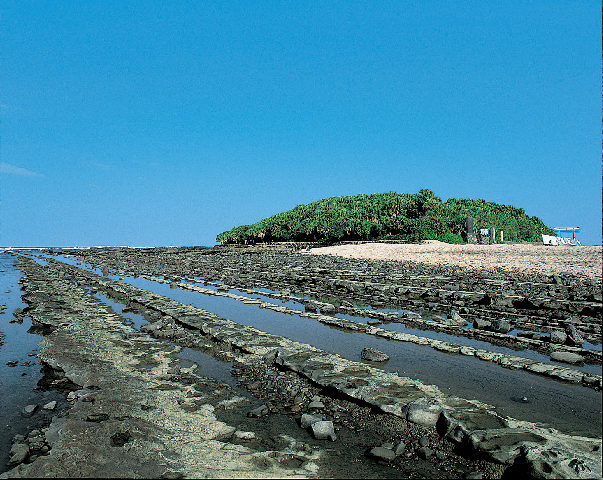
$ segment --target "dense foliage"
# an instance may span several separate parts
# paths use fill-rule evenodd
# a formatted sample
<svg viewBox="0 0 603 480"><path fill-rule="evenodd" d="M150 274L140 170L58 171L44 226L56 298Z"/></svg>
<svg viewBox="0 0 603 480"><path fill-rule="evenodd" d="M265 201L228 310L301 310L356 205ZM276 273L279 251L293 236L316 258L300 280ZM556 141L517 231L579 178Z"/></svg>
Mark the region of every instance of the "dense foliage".
<svg viewBox="0 0 603 480"><path fill-rule="evenodd" d="M494 226L498 231L503 229L505 241L537 241L541 239L540 234L555 234L539 218L527 216L523 209L482 200L462 199L450 199L444 202L430 190L425 189L415 194L389 192L367 195L332 197L296 207L286 212L280 213L250 225L239 226L218 235L216 239L224 244L229 243L284 241L323 241L330 242L346 240L400 239L414 242L426 239L435 239L451 243L462 243L466 238L466 217L474 217L476 229Z"/></svg>

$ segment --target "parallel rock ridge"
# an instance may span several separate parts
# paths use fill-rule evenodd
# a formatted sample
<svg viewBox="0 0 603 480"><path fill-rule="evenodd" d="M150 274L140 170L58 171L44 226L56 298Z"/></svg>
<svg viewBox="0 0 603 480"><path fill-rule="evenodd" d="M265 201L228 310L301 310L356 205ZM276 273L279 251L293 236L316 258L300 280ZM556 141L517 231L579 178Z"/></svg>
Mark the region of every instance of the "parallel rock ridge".
<svg viewBox="0 0 603 480"><path fill-rule="evenodd" d="M201 331L208 336L242 351L264 356L266 360L299 373L321 386L336 390L356 400L370 404L386 412L419 424L436 427L442 435L466 449L498 462L511 463L519 458L535 469L546 463L555 474L568 477L576 476L574 465L578 462L586 476L601 476L601 439L575 437L533 424L499 416L492 408L479 402L445 395L437 387L428 385L356 362L350 361L307 345L241 325L213 314L93 273L82 273L106 289L127 297L132 302L172 318L179 323ZM64 269L75 268L62 265Z"/></svg>

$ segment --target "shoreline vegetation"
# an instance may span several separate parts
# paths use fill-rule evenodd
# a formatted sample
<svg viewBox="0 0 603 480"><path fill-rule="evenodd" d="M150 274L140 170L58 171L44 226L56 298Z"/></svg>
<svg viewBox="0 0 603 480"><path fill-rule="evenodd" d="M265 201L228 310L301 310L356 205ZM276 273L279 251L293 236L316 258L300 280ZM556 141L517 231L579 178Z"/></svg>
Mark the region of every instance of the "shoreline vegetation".
<svg viewBox="0 0 603 480"><path fill-rule="evenodd" d="M504 231L504 240L512 242L533 242L541 240L541 234L555 235L554 231L535 216L528 216L522 208L490 202L480 199L459 199L451 198L444 202L429 189L424 189L414 194L392 192L350 196L331 197L304 205L299 205L291 210L274 215L249 225L241 225L218 234L216 239L223 244L240 244L295 241L305 242L330 242L362 240L399 240L418 243L423 240L437 240L448 243L461 244L467 241L467 217L473 218L475 230L494 227L498 231Z"/></svg>

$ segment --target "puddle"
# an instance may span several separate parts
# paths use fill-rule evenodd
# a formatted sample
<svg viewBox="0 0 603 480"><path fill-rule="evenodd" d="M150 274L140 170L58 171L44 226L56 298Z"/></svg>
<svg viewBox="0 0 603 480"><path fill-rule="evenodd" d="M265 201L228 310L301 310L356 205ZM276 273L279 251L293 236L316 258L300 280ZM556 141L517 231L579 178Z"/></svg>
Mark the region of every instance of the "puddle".
<svg viewBox="0 0 603 480"><path fill-rule="evenodd" d="M228 384L233 387L237 385L237 381L231 374L232 363L218 360L210 355L198 350L190 348L183 348L176 356L182 360L181 367L188 368L195 362L198 366L196 373L202 375L218 379ZM122 312L127 305L114 301L105 295L97 293L92 295L111 308L118 314L132 321L132 326L138 330L144 325L149 323L142 315L130 312ZM159 340L170 344L169 340Z"/></svg>
<svg viewBox="0 0 603 480"><path fill-rule="evenodd" d="M183 348L176 356L182 360L181 366L186 368L190 367L195 362L198 366L194 373L201 375L218 379L232 387L236 387L238 383L237 379L231 375L232 363L218 360L207 354L199 350L188 348Z"/></svg>
<svg viewBox="0 0 603 480"><path fill-rule="evenodd" d="M111 307L115 312L123 317L128 319L132 322L132 326L138 330L144 325L149 323L142 315L130 312L123 313L123 311L126 305L116 302L112 300L107 296L102 294L97 293L92 295L103 303Z"/></svg>

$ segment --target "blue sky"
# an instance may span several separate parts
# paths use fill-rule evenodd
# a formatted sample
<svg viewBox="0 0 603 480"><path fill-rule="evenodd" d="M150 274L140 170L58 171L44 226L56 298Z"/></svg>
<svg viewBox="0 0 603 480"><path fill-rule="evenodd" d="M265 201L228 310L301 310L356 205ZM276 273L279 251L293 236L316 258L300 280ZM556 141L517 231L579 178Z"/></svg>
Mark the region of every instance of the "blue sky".
<svg viewBox="0 0 603 480"><path fill-rule="evenodd" d="M392 191L413 193L427 187L441 197L479 198L519 206L551 226L580 225L583 244L601 244L601 2L533 1L253 2L112 2L104 0L81 2L3 2L0 6L0 245L212 245L217 233L324 197Z"/></svg>

